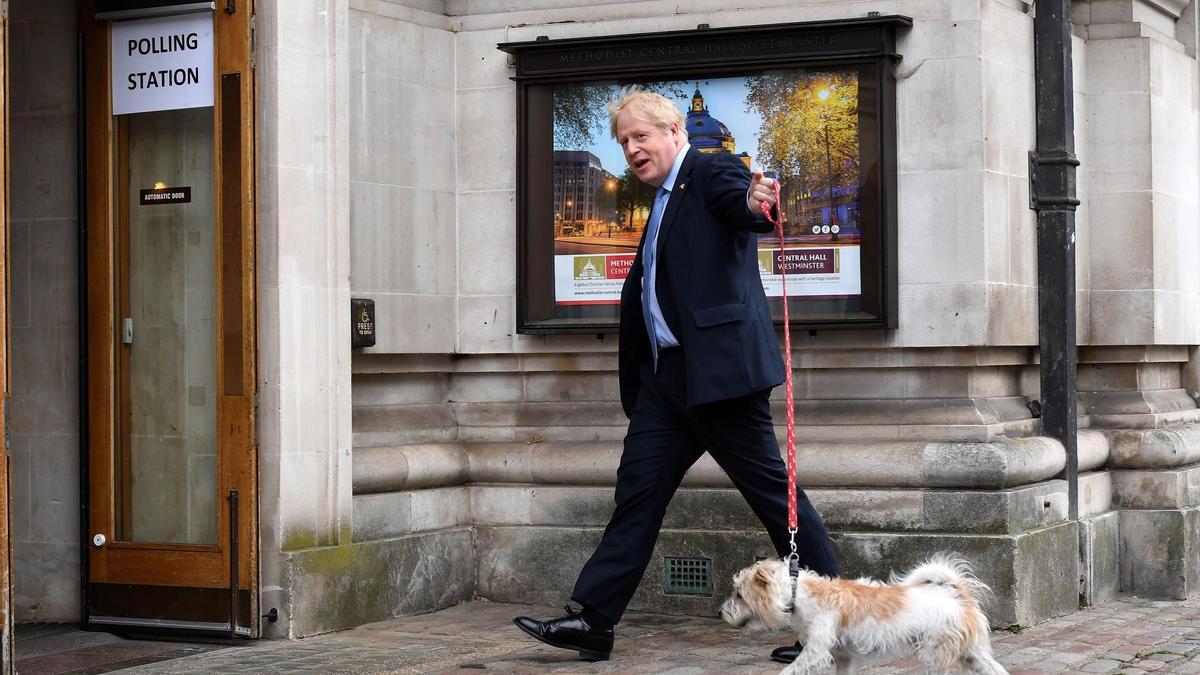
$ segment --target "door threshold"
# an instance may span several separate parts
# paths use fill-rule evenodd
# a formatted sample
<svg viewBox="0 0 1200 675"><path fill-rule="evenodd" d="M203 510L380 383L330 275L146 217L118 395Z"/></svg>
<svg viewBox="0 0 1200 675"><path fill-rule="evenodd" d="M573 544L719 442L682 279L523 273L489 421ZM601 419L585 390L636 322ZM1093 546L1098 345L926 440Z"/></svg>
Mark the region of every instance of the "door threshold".
<svg viewBox="0 0 1200 675"><path fill-rule="evenodd" d="M192 635L199 637L217 638L230 636L230 623L194 621L105 616L94 615L88 618L87 624L89 628L114 631L159 634L176 636L185 635ZM252 636L249 628L238 626L234 632L235 637L248 639Z"/></svg>

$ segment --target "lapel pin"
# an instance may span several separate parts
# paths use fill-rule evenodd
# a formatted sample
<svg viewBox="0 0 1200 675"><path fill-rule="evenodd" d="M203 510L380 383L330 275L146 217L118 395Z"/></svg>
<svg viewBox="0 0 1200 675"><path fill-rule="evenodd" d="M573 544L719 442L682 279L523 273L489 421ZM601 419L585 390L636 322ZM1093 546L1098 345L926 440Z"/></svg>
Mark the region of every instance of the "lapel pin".
<svg viewBox="0 0 1200 675"><path fill-rule="evenodd" d="M681 191L685 189L686 187L686 183L682 183L678 186Z"/></svg>

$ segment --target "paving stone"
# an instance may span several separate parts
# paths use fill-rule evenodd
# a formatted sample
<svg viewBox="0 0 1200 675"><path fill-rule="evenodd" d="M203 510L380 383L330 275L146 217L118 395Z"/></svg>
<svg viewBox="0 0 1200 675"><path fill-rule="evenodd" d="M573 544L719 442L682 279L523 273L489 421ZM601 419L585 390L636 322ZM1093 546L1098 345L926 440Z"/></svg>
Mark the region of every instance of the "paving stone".
<svg viewBox="0 0 1200 675"><path fill-rule="evenodd" d="M511 674L574 673L646 673L684 675L715 673L774 674L780 667L767 659L768 651L789 641L786 637L738 631L713 618L631 613L617 629L617 642L612 661L593 663L580 662L575 653L535 642L510 625L513 615L557 616L561 609L472 602L435 613L371 624L351 630L294 641L259 641L246 646L224 647L202 652L173 650L153 664L144 661L118 672L178 675L225 673L451 673L470 674L483 670ZM1015 675L1055 672L1140 674L1149 672L1200 673L1200 599L1164 602L1124 596L1104 607L1090 608L1031 627L993 633L992 640L997 659ZM866 675L894 675L922 672L912 657L874 664L860 671ZM145 649L124 641L111 648Z"/></svg>
<svg viewBox="0 0 1200 675"><path fill-rule="evenodd" d="M1121 662L1107 659L1100 659L1083 665L1078 669L1082 672L1091 673L1106 673L1122 666Z"/></svg>

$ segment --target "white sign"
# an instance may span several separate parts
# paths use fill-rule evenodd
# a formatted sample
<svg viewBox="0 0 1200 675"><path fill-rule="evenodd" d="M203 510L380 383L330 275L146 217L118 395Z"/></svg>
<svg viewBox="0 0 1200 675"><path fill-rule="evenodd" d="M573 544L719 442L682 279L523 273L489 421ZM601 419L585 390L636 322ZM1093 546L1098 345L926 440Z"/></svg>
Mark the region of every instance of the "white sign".
<svg viewBox="0 0 1200 675"><path fill-rule="evenodd" d="M112 69L112 102L114 115L154 111L213 106L214 102L213 14L206 12L142 20L113 22L111 35Z"/></svg>

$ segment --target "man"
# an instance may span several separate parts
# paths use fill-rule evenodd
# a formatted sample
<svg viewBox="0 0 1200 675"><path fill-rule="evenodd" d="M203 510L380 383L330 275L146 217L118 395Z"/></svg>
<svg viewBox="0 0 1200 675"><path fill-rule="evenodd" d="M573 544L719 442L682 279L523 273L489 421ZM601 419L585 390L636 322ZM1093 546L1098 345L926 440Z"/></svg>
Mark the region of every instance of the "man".
<svg viewBox="0 0 1200 675"><path fill-rule="evenodd" d="M571 598L583 608L548 622L519 616L514 623L528 634L552 646L576 650L587 660L607 660L613 646L613 626L619 622L647 567L668 504L689 467L707 450L732 480L766 528L780 557L791 552L787 524L787 477L769 412L769 391L784 381L784 366L758 270L756 232L771 232L772 226L762 215L762 207L775 208L774 181L757 172L752 177L740 161L729 154L702 154L689 146L683 116L668 99L653 93L628 88L609 107L611 131L637 177L658 190L643 239L622 291L619 372L621 402L630 422L617 475L615 511L596 550L581 571ZM801 565L823 575L840 575L824 524L802 491L798 491L797 544ZM776 649L771 658L789 663L799 652L798 646Z"/></svg>

